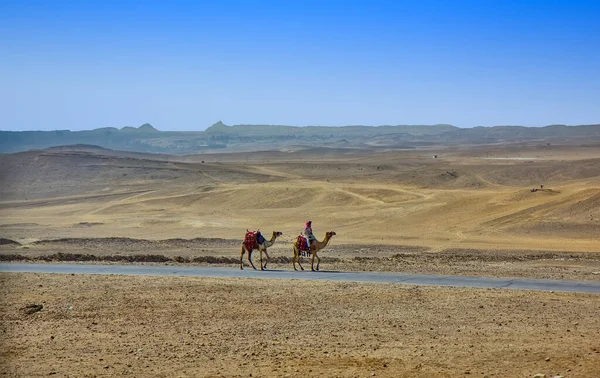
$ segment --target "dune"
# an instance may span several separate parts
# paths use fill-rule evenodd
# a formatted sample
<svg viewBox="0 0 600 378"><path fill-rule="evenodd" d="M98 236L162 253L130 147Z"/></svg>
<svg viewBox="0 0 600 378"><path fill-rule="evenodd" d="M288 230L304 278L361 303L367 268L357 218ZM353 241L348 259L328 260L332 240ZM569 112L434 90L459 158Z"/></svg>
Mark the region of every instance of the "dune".
<svg viewBox="0 0 600 378"><path fill-rule="evenodd" d="M555 251L598 252L597 240L600 235L600 154L586 145L519 146L498 144L491 146L436 147L437 159L432 158L431 148L406 150L380 149L318 148L307 150L251 152L185 156L146 154L77 146L37 150L0 156L4 180L1 187L0 210L5 226L0 228L1 237L18 241L53 237L126 236L154 239L209 237L237 239L247 227L281 231L290 239L299 232L307 219L314 220L317 234L334 229L338 232L335 242L340 245L409 245L437 252L452 248L476 248L525 250L545 248ZM481 159L487 156L536 157L543 154L542 159Z"/></svg>

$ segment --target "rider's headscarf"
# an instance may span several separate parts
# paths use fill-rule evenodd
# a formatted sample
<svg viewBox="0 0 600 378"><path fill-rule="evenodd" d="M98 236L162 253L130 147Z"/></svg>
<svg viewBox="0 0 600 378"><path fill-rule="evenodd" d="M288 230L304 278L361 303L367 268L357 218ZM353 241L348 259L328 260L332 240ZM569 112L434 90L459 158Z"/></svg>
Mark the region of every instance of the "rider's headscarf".
<svg viewBox="0 0 600 378"><path fill-rule="evenodd" d="M312 221L308 220L310 221L306 222L304 229L304 231L310 230L312 233Z"/></svg>

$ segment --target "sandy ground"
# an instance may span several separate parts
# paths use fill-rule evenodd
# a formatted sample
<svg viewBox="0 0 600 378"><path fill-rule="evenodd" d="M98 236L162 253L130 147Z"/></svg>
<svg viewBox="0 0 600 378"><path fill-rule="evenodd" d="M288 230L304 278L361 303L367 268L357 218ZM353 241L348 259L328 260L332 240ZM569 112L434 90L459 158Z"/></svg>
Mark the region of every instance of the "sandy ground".
<svg viewBox="0 0 600 378"><path fill-rule="evenodd" d="M0 314L3 336L1 346L1 374L8 377L62 376L215 377L305 376L348 377L530 377L538 373L571 377L595 377L600 369L600 343L598 339L600 303L596 295L515 291L412 287L395 285L289 281L279 280L19 274L5 273L0 275L2 295ZM29 315L22 309L30 304L43 304L41 311Z"/></svg>
<svg viewBox="0 0 600 378"><path fill-rule="evenodd" d="M327 230L338 233L321 253L323 270L360 270L584 280L600 280L600 146L539 144L442 147L411 150L331 150L204 155L181 157L65 149L0 155L0 260L7 261L18 259L62 261L140 261L144 263L236 265L245 229L284 233L271 249L271 268L291 269L291 244L307 220L312 220L319 240ZM4 376L219 376L337 376L444 377L468 376L529 377L537 373L594 378L600 370L599 297L591 295L285 281L1 274L0 316L3 334L0 370ZM44 304L41 312L26 314L22 308L30 304Z"/></svg>
<svg viewBox="0 0 600 378"><path fill-rule="evenodd" d="M441 150L438 159L431 159L431 150L354 152L341 150L305 155L265 152L253 154L247 162L247 154L182 157L175 161L158 156L141 154L139 158L82 151L38 151L0 156L1 183L0 188L0 236L24 243L56 238L124 237L153 240L206 238L242 239L245 229L260 229L266 233L276 230L284 233L283 241L291 242L309 219L313 221L315 233L319 239L327 231L336 231L335 245L408 246L433 252L441 252L454 249L600 252L600 146L587 146L514 147L496 146ZM509 160L515 157L532 160Z"/></svg>

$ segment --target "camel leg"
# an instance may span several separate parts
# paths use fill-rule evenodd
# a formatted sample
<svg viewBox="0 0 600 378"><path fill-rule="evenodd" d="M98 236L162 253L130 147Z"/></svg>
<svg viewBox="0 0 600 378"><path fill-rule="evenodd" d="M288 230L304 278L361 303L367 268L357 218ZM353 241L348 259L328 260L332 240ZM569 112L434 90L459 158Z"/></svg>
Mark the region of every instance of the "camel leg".
<svg viewBox="0 0 600 378"><path fill-rule="evenodd" d="M268 252L266 248L264 251L266 257L264 267L260 269L265 270L266 270L268 262L269 262L270 258L270 255L269 257ZM261 261L261 266L262 264L262 260ZM261 255L262 256L262 252ZM260 258L262 259L262 257Z"/></svg>
<svg viewBox="0 0 600 378"><path fill-rule="evenodd" d="M296 266L296 262L302 271L305 269L301 266L299 252L297 249L294 249L294 255L293 259L294 269L295 270L297 271Z"/></svg>
<svg viewBox="0 0 600 378"><path fill-rule="evenodd" d="M263 253L262 249L259 249L259 258L261 270L265 270L263 268Z"/></svg>
<svg viewBox="0 0 600 378"><path fill-rule="evenodd" d="M297 255L297 251L294 247L292 260L293 264L293 267L296 272L297 270L296 265Z"/></svg>
<svg viewBox="0 0 600 378"><path fill-rule="evenodd" d="M301 258L302 257L298 257L297 260L298 266L302 269L300 270L304 271L304 269L301 264L300 262Z"/></svg>
<svg viewBox="0 0 600 378"><path fill-rule="evenodd" d="M256 268L253 263L252 260L252 251L254 250L250 250L249 252L248 250L248 260L254 270L256 270Z"/></svg>
<svg viewBox="0 0 600 378"><path fill-rule="evenodd" d="M315 271L314 266L314 262L316 254L315 252L312 253L311 262L311 271Z"/></svg>
<svg viewBox="0 0 600 378"><path fill-rule="evenodd" d="M317 263L316 270L319 271L320 259L317 254L317 252L316 252L312 255L316 257L317 261Z"/></svg>
<svg viewBox="0 0 600 378"><path fill-rule="evenodd" d="M243 245L241 249L240 260L240 269L243 270L243 261L242 261L245 250L245 248Z"/></svg>

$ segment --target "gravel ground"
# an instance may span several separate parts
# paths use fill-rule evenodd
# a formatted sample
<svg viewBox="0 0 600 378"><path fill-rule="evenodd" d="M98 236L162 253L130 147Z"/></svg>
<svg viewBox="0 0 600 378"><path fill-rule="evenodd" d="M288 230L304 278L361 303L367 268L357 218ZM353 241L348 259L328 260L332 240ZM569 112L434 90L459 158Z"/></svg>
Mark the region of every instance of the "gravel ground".
<svg viewBox="0 0 600 378"><path fill-rule="evenodd" d="M593 377L600 369L600 343L597 336L600 328L598 295L518 291L416 287L399 285L210 278L102 276L0 273L1 298L0 315L3 336L0 351L0 373L5 377L65 376L210 377L310 376L343 377L530 377L538 373L571 377Z"/></svg>

